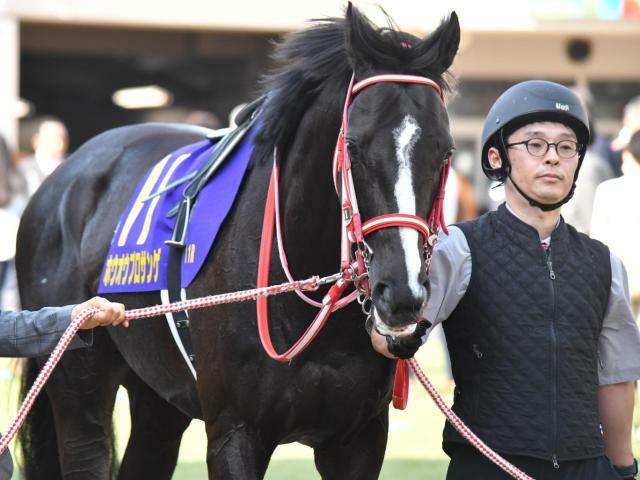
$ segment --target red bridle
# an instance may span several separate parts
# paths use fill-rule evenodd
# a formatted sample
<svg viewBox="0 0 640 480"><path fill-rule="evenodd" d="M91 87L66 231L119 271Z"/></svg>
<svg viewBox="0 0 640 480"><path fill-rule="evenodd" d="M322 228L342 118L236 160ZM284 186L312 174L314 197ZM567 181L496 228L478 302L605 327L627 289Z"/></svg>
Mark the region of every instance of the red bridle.
<svg viewBox="0 0 640 480"><path fill-rule="evenodd" d="M350 303L360 294L367 299L370 295L368 281L368 247L364 241L365 236L378 230L391 227L406 227L415 229L422 234L425 257L425 266L428 272L431 255L440 228L447 232L443 217L443 201L450 162L447 160L442 171L439 187L427 222L419 216L399 213L380 215L362 223L358 207L351 170L351 165L345 143L348 124L348 110L355 95L366 87L384 82L421 84L434 88L444 102L444 95L439 85L429 78L417 76L388 74L374 76L355 83L353 75L348 88L343 110L342 123L334 153L333 172L334 185L340 199L342 211L340 275L321 302L317 302L300 292L296 293L307 302L321 309L299 340L284 353L278 355L272 344L269 331L267 297L257 298L258 329L263 346L269 357L282 362L289 362L309 345L324 325L331 312ZM281 264L288 279L292 280L282 242L279 208L277 150L274 154L274 164L264 214L258 271L257 287L268 286L272 245L275 222ZM350 281L356 283L356 290L343 299L342 294Z"/></svg>
<svg viewBox="0 0 640 480"><path fill-rule="evenodd" d="M345 272L352 264L351 256L352 244L356 245L355 260L355 275L359 278L367 273L366 254L363 249L365 236L380 229L392 227L406 227L415 229L422 234L425 248L426 258L430 260L430 255L440 227L446 228L442 211L445 184L448 175L449 161L443 169L438 193L434 200L428 221L418 216L398 213L377 216L362 223L357 201L351 169L351 164L346 146L346 138L348 127L348 110L356 94L369 86L384 82L422 84L434 88L444 103L444 94L439 85L429 78L409 75L386 74L370 77L354 84L354 79L352 75L343 110L342 123L334 155L333 168L334 185L341 202L342 214L341 271ZM360 288L370 297L368 280L364 278Z"/></svg>

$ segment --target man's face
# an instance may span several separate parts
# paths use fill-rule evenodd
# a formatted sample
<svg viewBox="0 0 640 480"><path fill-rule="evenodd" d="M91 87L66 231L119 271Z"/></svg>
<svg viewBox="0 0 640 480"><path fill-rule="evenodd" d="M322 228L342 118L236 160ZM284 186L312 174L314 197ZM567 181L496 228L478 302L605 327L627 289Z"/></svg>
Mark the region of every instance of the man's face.
<svg viewBox="0 0 640 480"><path fill-rule="evenodd" d="M540 156L533 155L527 149L525 144L514 145L508 148L509 158L512 167L511 174L512 179L527 195L541 203L550 204L560 201L568 194L573 184L574 174L578 164L579 155L576 153L567 158L567 145L573 145L564 143L560 145L561 155L554 146L549 146L548 151ZM564 124L552 122L537 122L523 126L511 134L506 140L508 145L535 139L543 140L551 144L567 140L578 142L573 130ZM546 148L543 142L534 141L529 146L529 150L536 151L533 147L541 145ZM513 188L507 181L508 188Z"/></svg>
<svg viewBox="0 0 640 480"><path fill-rule="evenodd" d="M38 132L34 138L33 145L35 150L52 159L59 160L63 160L66 155L68 146L68 134L65 126L59 122L55 121L44 121L40 127Z"/></svg>

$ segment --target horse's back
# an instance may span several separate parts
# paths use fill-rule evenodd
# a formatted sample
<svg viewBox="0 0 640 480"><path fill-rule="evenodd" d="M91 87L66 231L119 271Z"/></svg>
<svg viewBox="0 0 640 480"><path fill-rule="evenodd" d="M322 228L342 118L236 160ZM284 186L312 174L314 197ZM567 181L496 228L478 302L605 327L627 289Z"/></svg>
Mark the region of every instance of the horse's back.
<svg viewBox="0 0 640 480"><path fill-rule="evenodd" d="M194 126L152 123L115 128L98 135L84 144L67 159L43 183L31 200L24 213L18 236L19 247L16 258L24 308L35 308L46 304L73 302L92 294L117 223L140 179L152 165L181 146L204 139L212 130ZM64 296L56 285L63 285L69 294Z"/></svg>

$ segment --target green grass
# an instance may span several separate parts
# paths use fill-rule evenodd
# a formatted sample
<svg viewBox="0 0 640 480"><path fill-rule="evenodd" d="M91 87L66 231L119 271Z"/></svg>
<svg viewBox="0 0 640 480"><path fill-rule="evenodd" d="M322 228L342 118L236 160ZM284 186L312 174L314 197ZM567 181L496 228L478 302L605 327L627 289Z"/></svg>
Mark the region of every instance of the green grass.
<svg viewBox="0 0 640 480"><path fill-rule="evenodd" d="M422 460L411 458L395 458L386 460L380 477L383 480L418 480L441 479L445 476L448 463L445 459ZM315 480L320 478L316 471L312 459L275 459L271 463L265 480ZM197 479L206 478L207 473L204 464L197 462L182 462L173 479Z"/></svg>
<svg viewBox="0 0 640 480"><path fill-rule="evenodd" d="M403 411L391 409L388 445L380 480L440 480L445 477L448 461L441 448L441 434L444 423L444 417L418 382L413 379L410 391L409 407ZM314 466L312 450L299 444L280 445L274 454L266 476L266 480L320 480ZM206 454L206 438L203 422L194 420L183 436L178 465L173 480L207 479L205 460ZM0 431L5 430L17 409L16 397L17 387L12 374L13 368L8 361L3 361L0 366ZM444 355L440 341L431 341L419 351L418 361L439 391L448 386L444 370ZM121 390L118 395L114 416L116 425L118 449L121 455L127 439L129 425L127 391ZM640 444L636 436L633 447L637 457L640 453ZM451 399L449 391L444 397L450 405ZM19 480L18 475L14 475L14 480Z"/></svg>

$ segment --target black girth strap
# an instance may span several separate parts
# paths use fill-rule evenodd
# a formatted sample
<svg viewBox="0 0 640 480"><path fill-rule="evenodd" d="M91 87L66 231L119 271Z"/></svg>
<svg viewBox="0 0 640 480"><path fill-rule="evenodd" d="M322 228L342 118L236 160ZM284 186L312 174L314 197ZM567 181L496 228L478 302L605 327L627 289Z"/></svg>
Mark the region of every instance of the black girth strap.
<svg viewBox="0 0 640 480"><path fill-rule="evenodd" d="M168 265L168 298L171 303L181 301L181 265L183 249L171 248L169 252ZM181 342L188 357L192 364L195 364L195 356L191 334L188 314L185 310L173 313L173 320Z"/></svg>
<svg viewBox="0 0 640 480"><path fill-rule="evenodd" d="M181 295L181 265L183 254L185 247L185 237L191 211L191 203L189 198L185 197L180 204L171 240L165 243L170 246L168 261L168 297L170 304L182 300ZM187 311L181 311L173 313L173 320L181 342L188 357L193 365L195 361L195 356Z"/></svg>
<svg viewBox="0 0 640 480"><path fill-rule="evenodd" d="M241 124L223 137L212 156L190 180L184 191L182 201L167 214L168 218L176 215L176 220L173 230L171 239L165 242L170 248L168 260L168 298L171 303L181 301L181 266L184 250L186 246L186 235L192 209L199 193L219 168L240 143L256 122L261 104L265 101L264 96L251 104L252 110L246 113ZM188 313L183 311L173 313L173 318L180 340L191 363L195 365L195 357Z"/></svg>

